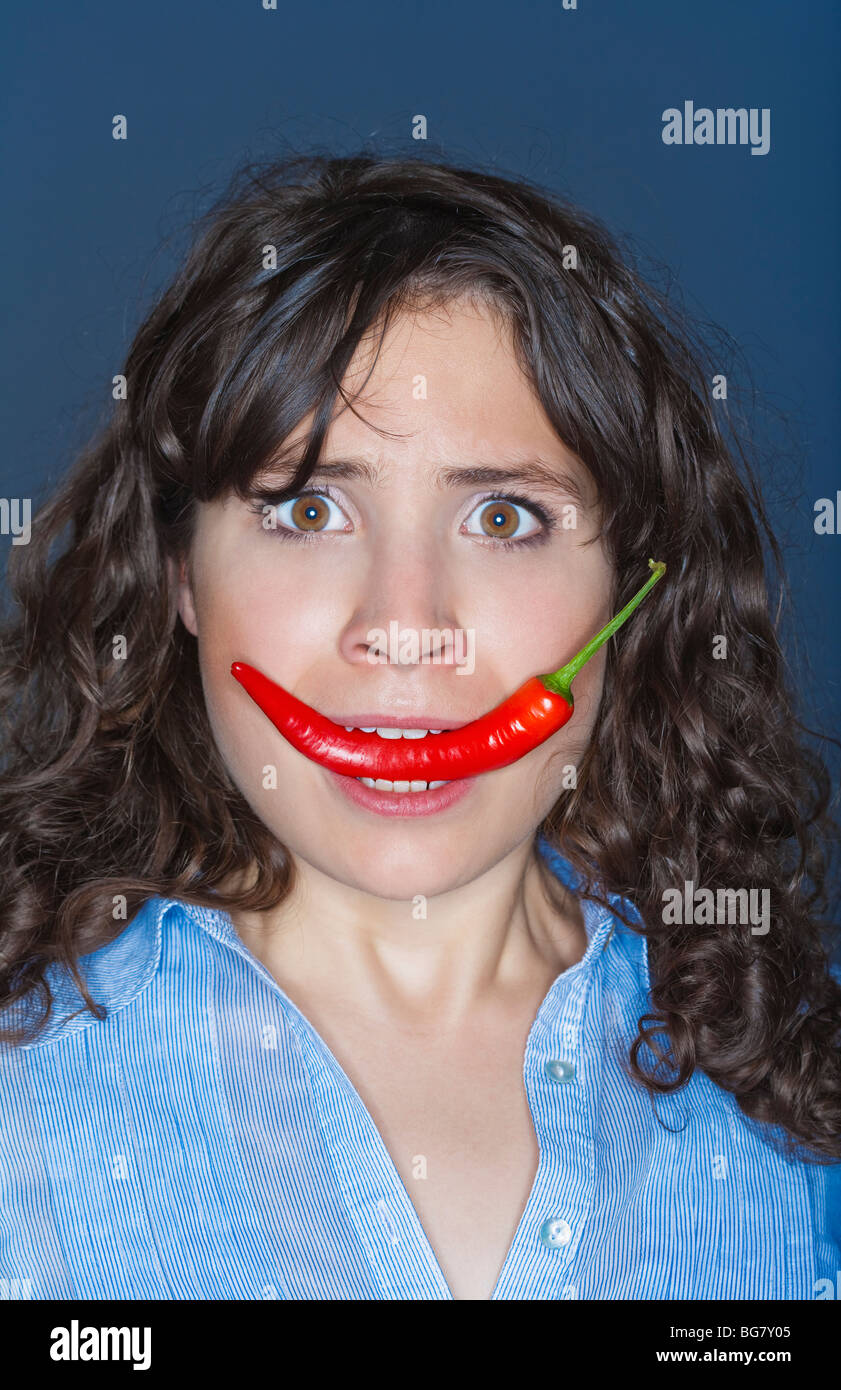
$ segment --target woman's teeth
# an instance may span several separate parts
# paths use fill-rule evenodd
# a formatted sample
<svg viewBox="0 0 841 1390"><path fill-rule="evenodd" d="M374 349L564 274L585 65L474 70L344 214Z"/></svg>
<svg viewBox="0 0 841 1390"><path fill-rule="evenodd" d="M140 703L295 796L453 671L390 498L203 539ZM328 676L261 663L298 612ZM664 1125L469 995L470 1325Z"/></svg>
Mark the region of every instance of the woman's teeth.
<svg viewBox="0 0 841 1390"><path fill-rule="evenodd" d="M431 781L414 780L410 781L393 781L363 777L355 779L368 787L382 791L401 793L414 793L437 789L447 784L447 780ZM402 738L415 739L424 737L428 734L438 734L443 732L439 729L408 729L380 727L361 727L360 732L375 733L386 739ZM344 726L347 732L354 731L355 726Z"/></svg>
<svg viewBox="0 0 841 1390"><path fill-rule="evenodd" d="M422 792L439 788L447 784L447 781L432 781L428 782L420 780L404 781L389 781L385 779L375 779L366 777L356 778L368 787L383 791L398 792L396 793Z"/></svg>
<svg viewBox="0 0 841 1390"><path fill-rule="evenodd" d="M402 737L407 738L422 738L428 734L437 734L443 732L439 729L414 729L362 727L359 731L369 733L376 732L381 738L394 739ZM344 726L347 732L354 731L355 726Z"/></svg>

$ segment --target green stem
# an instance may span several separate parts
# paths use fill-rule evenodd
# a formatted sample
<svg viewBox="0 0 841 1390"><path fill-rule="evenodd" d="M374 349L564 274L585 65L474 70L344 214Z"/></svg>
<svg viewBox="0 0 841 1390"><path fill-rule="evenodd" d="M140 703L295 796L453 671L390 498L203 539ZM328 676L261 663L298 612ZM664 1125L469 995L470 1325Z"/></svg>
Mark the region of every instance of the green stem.
<svg viewBox="0 0 841 1390"><path fill-rule="evenodd" d="M556 672L538 677L549 691L562 695L571 704L573 703L570 688L573 679L590 658L618 629L626 620L665 572L665 563L649 559L649 566L653 572L647 582L619 613L613 617L603 629L569 662Z"/></svg>

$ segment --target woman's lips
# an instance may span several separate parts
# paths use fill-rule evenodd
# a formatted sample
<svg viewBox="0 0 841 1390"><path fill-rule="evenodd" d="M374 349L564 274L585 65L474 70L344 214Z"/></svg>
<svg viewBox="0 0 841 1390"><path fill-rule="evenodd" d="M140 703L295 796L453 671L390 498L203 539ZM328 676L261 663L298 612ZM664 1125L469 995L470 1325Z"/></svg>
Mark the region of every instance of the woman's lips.
<svg viewBox="0 0 841 1390"><path fill-rule="evenodd" d="M428 816L442 812L463 799L476 783L477 778L463 778L436 784L435 788L424 791L401 793L370 787L361 779L324 769L325 774L336 788L349 800L363 809L385 817L399 818Z"/></svg>
<svg viewBox="0 0 841 1390"><path fill-rule="evenodd" d="M323 715L336 725L337 729L354 730L378 729L398 727L402 729L432 731L436 732L462 728L470 721L466 719L459 720L435 715L419 715L409 716L392 709L391 711L348 715L328 714Z"/></svg>

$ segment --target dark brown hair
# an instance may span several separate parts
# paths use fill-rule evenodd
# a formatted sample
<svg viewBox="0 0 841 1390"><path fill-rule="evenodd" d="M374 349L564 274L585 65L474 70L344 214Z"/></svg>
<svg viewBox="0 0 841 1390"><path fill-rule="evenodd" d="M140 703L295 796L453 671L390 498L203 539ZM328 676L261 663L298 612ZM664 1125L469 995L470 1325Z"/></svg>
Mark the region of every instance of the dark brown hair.
<svg viewBox="0 0 841 1390"><path fill-rule="evenodd" d="M126 895L129 920L153 894L229 909L270 907L290 891L291 858L238 792L216 749L204 705L195 641L179 620L166 560L188 550L195 501L241 495L310 410L315 422L289 495L304 484L317 462L345 372L363 335L405 308L479 294L511 323L517 355L558 435L589 469L600 492L604 541L615 567L614 611L636 591L651 555L669 566L643 622L626 626L610 644L598 723L572 789L539 828L585 878L585 897L619 893L637 905L649 943L652 1013L641 1018L628 1072L652 1093L678 1089L698 1068L735 1097L746 1117L780 1128L786 1144L821 1162L841 1158L841 989L829 971L825 847L837 838L826 767L802 735L780 645L765 544L780 581L782 561L746 451L727 437L725 406L712 398L704 348L596 219L527 182L425 160L360 155L342 158L314 155L241 169L205 217L181 269L137 332L124 368L128 392L36 519L30 545L12 548L8 578L17 607L0 632L0 711L4 720L0 808L0 1005L36 999L41 1017L1 1035L12 1044L36 1037L53 1004L44 970L53 962L67 967L96 1018L104 1011L88 993L75 962L125 929L112 915L115 894ZM664 924L664 894L688 881L703 887L770 889L773 918L767 936L740 925ZM219 891L224 879L255 873L237 893ZM114 659L116 634L125 635L129 660ZM727 636L728 659L713 656L715 636Z"/></svg>

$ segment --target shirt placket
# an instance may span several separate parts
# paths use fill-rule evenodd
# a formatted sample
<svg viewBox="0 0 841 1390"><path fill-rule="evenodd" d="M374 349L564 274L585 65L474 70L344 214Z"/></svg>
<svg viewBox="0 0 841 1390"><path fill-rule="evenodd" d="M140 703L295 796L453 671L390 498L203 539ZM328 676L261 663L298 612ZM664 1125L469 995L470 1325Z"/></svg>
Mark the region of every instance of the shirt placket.
<svg viewBox="0 0 841 1390"><path fill-rule="evenodd" d="M601 1073L601 1044L585 1049L581 1032L585 1007L601 1008L601 959L612 935L613 915L592 901L581 901L589 940L584 956L555 980L532 1025L525 1049L523 1078L539 1148L538 1169L527 1201L490 1298L495 1299L578 1298L576 1257L595 1194L595 1112ZM249 963L278 998L307 1068L320 1124L344 1207L335 1219L350 1219L370 1263L374 1287L383 1299L452 1299L452 1294L405 1187L368 1110L325 1042L265 967L242 943L226 913L204 909L199 913L210 933Z"/></svg>
<svg viewBox="0 0 841 1390"><path fill-rule="evenodd" d="M540 1151L538 1168L531 1192L492 1295L492 1299L575 1299L579 1297L578 1252L591 1216L596 1185L595 1154L597 1112L603 1058L600 1042L588 1043L583 1033L585 1010L601 1014L603 954L611 938L612 916L593 902L581 903L588 923L589 947L580 961L558 977L540 1009L527 1039L524 1062L524 1083Z"/></svg>
<svg viewBox="0 0 841 1390"><path fill-rule="evenodd" d="M290 1017L290 1024L298 1037L309 1072L325 1142L329 1150L346 1211L370 1260L372 1272L383 1298L439 1300L453 1297L403 1182L366 1107L338 1063L302 1015Z"/></svg>
<svg viewBox="0 0 841 1390"><path fill-rule="evenodd" d="M322 1133L331 1160L343 1206L336 1211L336 1221L351 1220L370 1263L374 1288L381 1299L452 1299L452 1295L404 1185L367 1108L323 1039L284 991L267 968L251 953L237 935L228 915L219 910L199 909L197 914L203 926L253 968L278 999L306 1067Z"/></svg>

